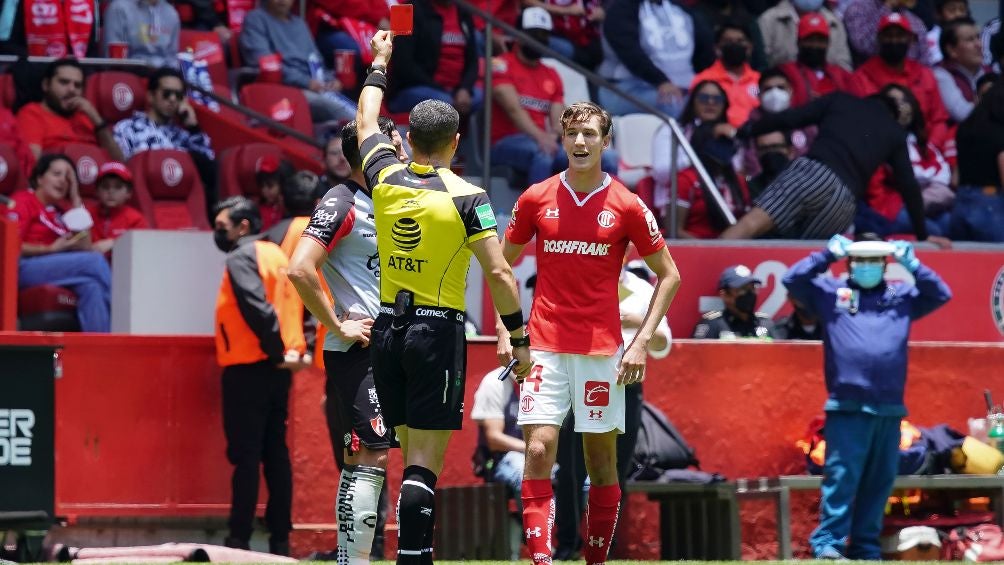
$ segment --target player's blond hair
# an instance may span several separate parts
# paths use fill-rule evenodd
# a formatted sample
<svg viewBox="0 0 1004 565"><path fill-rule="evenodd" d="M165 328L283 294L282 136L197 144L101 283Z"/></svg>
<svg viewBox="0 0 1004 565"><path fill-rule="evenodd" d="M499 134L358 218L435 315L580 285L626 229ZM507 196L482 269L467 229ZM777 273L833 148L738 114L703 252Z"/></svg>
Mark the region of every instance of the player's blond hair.
<svg viewBox="0 0 1004 565"><path fill-rule="evenodd" d="M575 102L566 108L561 116L560 121L563 131L572 123L579 122L587 122L594 116L600 117L600 129L601 135L605 137L609 134L612 122L610 114L598 105L591 102Z"/></svg>

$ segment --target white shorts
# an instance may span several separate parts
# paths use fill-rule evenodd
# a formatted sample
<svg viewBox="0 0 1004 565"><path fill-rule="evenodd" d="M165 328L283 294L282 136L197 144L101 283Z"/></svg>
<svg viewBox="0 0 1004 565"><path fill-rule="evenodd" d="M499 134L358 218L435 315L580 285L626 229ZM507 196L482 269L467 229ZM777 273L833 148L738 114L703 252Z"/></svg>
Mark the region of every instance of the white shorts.
<svg viewBox="0 0 1004 565"><path fill-rule="evenodd" d="M610 357L590 355L568 354L543 351L531 351L535 364L530 373L521 385L519 409L517 420L518 425L541 424L561 425L569 409L574 409L575 432L605 433L615 429L624 434L625 426L624 387L616 384L618 364L623 353L622 347Z"/></svg>

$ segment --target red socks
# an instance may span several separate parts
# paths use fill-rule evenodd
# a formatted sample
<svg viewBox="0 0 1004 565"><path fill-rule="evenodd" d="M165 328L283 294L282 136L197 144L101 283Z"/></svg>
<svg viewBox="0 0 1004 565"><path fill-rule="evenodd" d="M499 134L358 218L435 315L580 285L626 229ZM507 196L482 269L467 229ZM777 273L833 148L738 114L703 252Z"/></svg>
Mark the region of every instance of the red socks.
<svg viewBox="0 0 1004 565"><path fill-rule="evenodd" d="M592 485L589 489L586 519L586 530L583 541L582 556L587 565L597 565L605 562L616 525L621 497L621 490L618 484L603 486Z"/></svg>
<svg viewBox="0 0 1004 565"><path fill-rule="evenodd" d="M522 485L523 520L524 534L531 557L535 565L549 565L552 561L551 534L554 520L553 490L550 479L524 479Z"/></svg>

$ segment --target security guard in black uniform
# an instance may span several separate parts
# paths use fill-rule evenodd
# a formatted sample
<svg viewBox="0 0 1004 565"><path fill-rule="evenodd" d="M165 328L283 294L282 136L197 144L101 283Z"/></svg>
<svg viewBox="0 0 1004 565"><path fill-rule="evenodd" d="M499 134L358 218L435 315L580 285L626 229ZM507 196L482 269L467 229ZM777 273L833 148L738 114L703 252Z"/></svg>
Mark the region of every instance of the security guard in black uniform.
<svg viewBox="0 0 1004 565"><path fill-rule="evenodd" d="M695 327L692 337L698 339L722 339L729 340L748 338L765 340L776 339L780 337L773 323L767 315L755 310L758 286L763 282L754 277L749 268L744 265L733 265L724 270L719 279L719 294L725 306L725 310L716 310L705 313Z"/></svg>

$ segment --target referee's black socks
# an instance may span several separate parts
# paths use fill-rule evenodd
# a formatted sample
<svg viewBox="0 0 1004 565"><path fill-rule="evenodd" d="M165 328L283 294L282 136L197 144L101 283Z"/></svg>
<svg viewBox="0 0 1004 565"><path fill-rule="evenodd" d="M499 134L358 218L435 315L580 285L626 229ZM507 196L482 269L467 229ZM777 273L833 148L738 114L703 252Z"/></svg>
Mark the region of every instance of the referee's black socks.
<svg viewBox="0 0 1004 565"><path fill-rule="evenodd" d="M413 464L404 469L398 504L399 539L397 565L426 565L432 563L432 535L434 523L434 493L437 477L431 470Z"/></svg>

